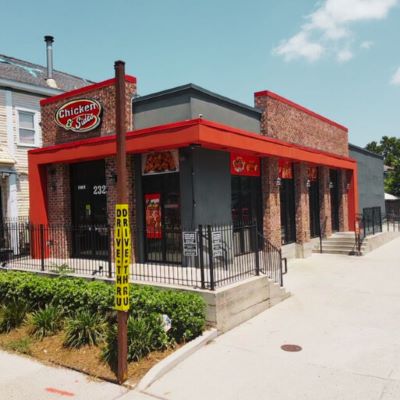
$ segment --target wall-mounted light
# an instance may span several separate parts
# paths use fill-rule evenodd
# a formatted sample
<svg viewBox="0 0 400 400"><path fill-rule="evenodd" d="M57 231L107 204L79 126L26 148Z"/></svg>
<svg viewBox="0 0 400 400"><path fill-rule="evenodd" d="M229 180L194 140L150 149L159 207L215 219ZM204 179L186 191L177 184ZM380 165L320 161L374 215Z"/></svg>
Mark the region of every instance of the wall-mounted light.
<svg viewBox="0 0 400 400"><path fill-rule="evenodd" d="M311 187L311 183L310 179L307 179L306 182L306 187L309 188Z"/></svg>
<svg viewBox="0 0 400 400"><path fill-rule="evenodd" d="M334 188L334 185L332 181L329 182L329 187L330 189Z"/></svg>
<svg viewBox="0 0 400 400"><path fill-rule="evenodd" d="M277 187L280 187L282 182L281 183L281 179L279 176L277 179L276 177L275 184Z"/></svg>

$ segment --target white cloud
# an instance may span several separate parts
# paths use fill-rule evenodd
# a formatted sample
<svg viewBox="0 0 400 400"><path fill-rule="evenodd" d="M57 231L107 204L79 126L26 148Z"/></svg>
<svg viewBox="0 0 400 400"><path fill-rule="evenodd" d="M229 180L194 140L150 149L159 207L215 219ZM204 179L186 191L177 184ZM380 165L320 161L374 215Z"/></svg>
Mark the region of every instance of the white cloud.
<svg viewBox="0 0 400 400"><path fill-rule="evenodd" d="M396 71L392 77L391 81L390 83L394 85L400 85L400 66Z"/></svg>
<svg viewBox="0 0 400 400"><path fill-rule="evenodd" d="M276 53L283 56L286 61L298 58L303 57L312 62L318 60L321 56L324 51L324 49L320 44L309 41L308 35L304 32L299 32L298 34L292 37L288 40L282 42L275 50Z"/></svg>
<svg viewBox="0 0 400 400"><path fill-rule="evenodd" d="M303 24L299 32L290 38L282 42L274 51L277 54L284 56L285 60L291 60L296 58L303 57L310 61L314 61L320 58L323 53L331 48L339 48L337 58L340 62L349 60L352 56L349 48L352 37L352 25L357 22L384 19L395 5L398 4L399 0L324 0L313 13L307 16L307 22ZM363 48L369 48L373 42L364 42Z"/></svg>
<svg viewBox="0 0 400 400"><path fill-rule="evenodd" d="M337 60L342 63L346 62L353 58L353 54L350 50L346 49L342 49L344 50L340 50L337 54Z"/></svg>
<svg viewBox="0 0 400 400"><path fill-rule="evenodd" d="M374 42L372 41L364 41L360 44L360 48L368 50L373 46Z"/></svg>

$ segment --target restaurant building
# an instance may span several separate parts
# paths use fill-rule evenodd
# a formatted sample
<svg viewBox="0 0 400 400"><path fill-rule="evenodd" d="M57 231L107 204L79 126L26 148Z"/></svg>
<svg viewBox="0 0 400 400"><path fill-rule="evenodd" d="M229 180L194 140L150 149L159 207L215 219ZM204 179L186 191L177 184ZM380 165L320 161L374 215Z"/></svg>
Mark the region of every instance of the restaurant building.
<svg viewBox="0 0 400 400"><path fill-rule="evenodd" d="M357 209L357 163L349 157L347 128L270 91L259 91L254 94L254 108L190 84L143 96L136 96L136 78L126 75L125 80L125 109L127 125L126 144L128 155L128 182L135 260L142 262L181 263L182 230L191 231L210 224L231 226L237 253L246 253L247 237L235 236L235 228L255 221L260 234L275 246L297 257L308 257L312 252L313 238L330 236L334 231L353 231ZM43 147L29 151L30 219L32 224L66 224L90 228L114 223L114 210L116 199L115 78L41 100ZM64 250L71 257L101 257L109 251L107 241L95 248L81 245L81 230L69 239L69 246ZM99 228L96 236L101 237L103 231Z"/></svg>

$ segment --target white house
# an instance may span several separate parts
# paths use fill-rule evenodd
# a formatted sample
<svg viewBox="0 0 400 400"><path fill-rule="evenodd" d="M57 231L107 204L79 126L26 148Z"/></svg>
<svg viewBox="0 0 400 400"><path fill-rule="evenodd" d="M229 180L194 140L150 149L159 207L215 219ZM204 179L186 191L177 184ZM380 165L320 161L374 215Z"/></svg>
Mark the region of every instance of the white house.
<svg viewBox="0 0 400 400"><path fill-rule="evenodd" d="M46 67L4 55L0 54L0 221L28 217L29 213L29 198L27 153L30 149L41 146L40 109L39 103L41 99L88 85L92 82L75 76L54 70L52 64L52 49L53 37L45 36L47 51L47 63Z"/></svg>

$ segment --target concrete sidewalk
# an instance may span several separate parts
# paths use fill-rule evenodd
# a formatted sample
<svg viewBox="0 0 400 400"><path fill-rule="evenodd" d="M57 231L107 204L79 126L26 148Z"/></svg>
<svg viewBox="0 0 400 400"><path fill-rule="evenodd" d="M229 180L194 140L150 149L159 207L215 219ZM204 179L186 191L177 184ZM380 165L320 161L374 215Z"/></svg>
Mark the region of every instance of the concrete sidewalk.
<svg viewBox="0 0 400 400"><path fill-rule="evenodd" d="M7 353L0 350L0 399L5 400L46 400L62 399L85 400L106 400L117 399L127 392L126 388L113 384L101 381L97 381L82 374L68 369L45 365L25 357Z"/></svg>
<svg viewBox="0 0 400 400"><path fill-rule="evenodd" d="M127 400L140 399L205 400L235 400L271 399L279 400L400 400L400 238L396 240L363 257L356 257L314 254L311 259L290 261L288 274L285 278L287 289L293 293L292 297L218 338L211 344L197 352L150 387L147 394L131 392L121 398ZM304 350L296 353L285 352L279 347L287 343L300 345Z"/></svg>

